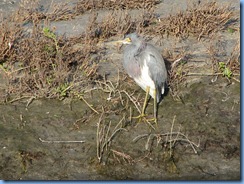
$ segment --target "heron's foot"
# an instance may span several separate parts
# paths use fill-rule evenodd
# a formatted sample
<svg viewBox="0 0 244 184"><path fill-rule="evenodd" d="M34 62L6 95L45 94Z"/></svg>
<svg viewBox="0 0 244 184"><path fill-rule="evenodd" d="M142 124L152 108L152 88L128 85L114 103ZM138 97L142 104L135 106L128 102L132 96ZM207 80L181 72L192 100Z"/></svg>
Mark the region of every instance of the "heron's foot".
<svg viewBox="0 0 244 184"><path fill-rule="evenodd" d="M152 119L147 119L147 121L152 122L153 122L157 125L155 126L158 127L158 119L156 118L150 118Z"/></svg>
<svg viewBox="0 0 244 184"><path fill-rule="evenodd" d="M147 115L143 113L135 117L132 117L132 119L139 119L139 122L141 122L143 118L147 119L145 120L149 122L154 122L156 124L156 128L158 126L158 122L157 118L146 118Z"/></svg>
<svg viewBox="0 0 244 184"><path fill-rule="evenodd" d="M141 122L141 120L147 116L147 115L143 113L135 117L132 117L132 119L139 119L139 122Z"/></svg>

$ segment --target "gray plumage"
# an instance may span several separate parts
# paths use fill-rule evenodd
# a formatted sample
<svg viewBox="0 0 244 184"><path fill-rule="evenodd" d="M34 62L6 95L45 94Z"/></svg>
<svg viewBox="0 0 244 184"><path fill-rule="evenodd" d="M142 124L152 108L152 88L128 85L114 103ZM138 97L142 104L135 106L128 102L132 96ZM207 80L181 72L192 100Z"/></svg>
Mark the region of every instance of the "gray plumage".
<svg viewBox="0 0 244 184"><path fill-rule="evenodd" d="M150 87L150 91L149 93L154 99L154 92L156 88L157 103L160 102L162 94L164 94L164 90L166 86L167 80L167 73L164 60L159 51L152 45L146 42L140 37L135 33L125 36L131 40L131 43L126 46L124 50L123 66L130 77L132 77L139 86L144 90L148 87Z"/></svg>

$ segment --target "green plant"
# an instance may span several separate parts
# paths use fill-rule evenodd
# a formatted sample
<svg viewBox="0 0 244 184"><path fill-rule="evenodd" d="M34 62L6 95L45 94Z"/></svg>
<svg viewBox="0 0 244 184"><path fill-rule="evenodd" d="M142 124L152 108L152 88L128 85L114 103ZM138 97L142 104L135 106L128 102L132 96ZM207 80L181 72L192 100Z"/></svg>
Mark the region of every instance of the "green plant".
<svg viewBox="0 0 244 184"><path fill-rule="evenodd" d="M236 31L234 29L230 28L229 28L226 30L230 33L234 33Z"/></svg>
<svg viewBox="0 0 244 184"><path fill-rule="evenodd" d="M68 89L69 90L71 86L70 87L69 83L63 83L65 84L61 84L61 85L57 87L56 91L59 95L61 98L67 97L68 93Z"/></svg>
<svg viewBox="0 0 244 184"><path fill-rule="evenodd" d="M52 78L54 77L47 77L46 80L47 84L50 85L52 84L54 79Z"/></svg>
<svg viewBox="0 0 244 184"><path fill-rule="evenodd" d="M52 45L53 46L45 45L43 49L43 50L51 56L53 56L57 53L56 48L56 47Z"/></svg>
<svg viewBox="0 0 244 184"><path fill-rule="evenodd" d="M43 30L44 35L49 38L53 39L55 42L57 40L56 35L53 33L54 32L49 29L50 28L44 27Z"/></svg>
<svg viewBox="0 0 244 184"><path fill-rule="evenodd" d="M223 75L223 76L228 78L229 79L230 79L232 75L232 71L226 66L226 63L222 62L217 63L219 64L219 69Z"/></svg>
<svg viewBox="0 0 244 184"><path fill-rule="evenodd" d="M57 37L54 32L49 29L50 28L45 27L44 26L43 31L44 36L45 36L53 40L55 44L56 50L57 52L59 49ZM49 49L51 48L47 48L45 49Z"/></svg>

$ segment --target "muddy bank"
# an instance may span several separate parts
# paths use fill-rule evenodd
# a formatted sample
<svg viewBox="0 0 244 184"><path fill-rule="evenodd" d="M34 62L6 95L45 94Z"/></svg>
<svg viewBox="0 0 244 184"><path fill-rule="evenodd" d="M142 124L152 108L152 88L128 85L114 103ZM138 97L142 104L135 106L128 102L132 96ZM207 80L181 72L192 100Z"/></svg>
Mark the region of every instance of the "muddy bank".
<svg viewBox="0 0 244 184"><path fill-rule="evenodd" d="M153 136L155 132L145 123L129 122L128 118L123 118L129 112L125 111L119 115L115 111L105 115L101 126L111 122L111 127L108 136L112 134L115 127L121 119L123 130L117 133L103 154L102 164L98 162L97 151L97 125L101 115L93 112L83 101L69 101L63 102L55 100L35 100L26 110L26 101L16 103L9 105L1 105L1 163L1 178L6 180L19 179L65 179L69 180L78 179L97 179L108 180L112 179L175 180L236 180L240 179L240 121L239 84L234 84L223 87L224 81L214 85L207 81L196 84L188 88L182 103L174 101L170 96L166 96L159 109L159 127L157 134L171 132L173 117L176 116L173 129L173 133L179 131L188 136L189 140L198 144L197 155L187 141L177 141L172 150L172 156L162 141ZM102 104L107 103L108 106L115 106L110 102L106 102L106 95L102 101L93 107L101 113ZM84 141L84 143L53 143L41 142L40 139L47 141ZM92 104L96 104L94 97L98 96L95 91L92 97L85 97ZM132 140L141 135L149 134L151 131L151 138L147 136L135 142ZM147 111L152 114L152 104L150 104ZM171 139L176 138L177 135L172 135ZM222 93L230 93L228 97Z"/></svg>

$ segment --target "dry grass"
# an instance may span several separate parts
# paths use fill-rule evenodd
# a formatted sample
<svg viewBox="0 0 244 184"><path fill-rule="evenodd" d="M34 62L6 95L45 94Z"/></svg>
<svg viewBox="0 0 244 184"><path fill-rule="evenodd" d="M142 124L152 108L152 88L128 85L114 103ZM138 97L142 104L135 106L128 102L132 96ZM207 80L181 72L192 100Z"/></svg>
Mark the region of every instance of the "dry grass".
<svg viewBox="0 0 244 184"><path fill-rule="evenodd" d="M140 135L134 138L132 142L136 142L140 140L140 139L147 138L147 139L145 142L145 149L151 151L152 149L152 141L155 141L156 139L156 146L157 146L161 145L163 149L167 150L168 151L169 149L170 157L173 153L173 149L174 150L177 144L177 142L181 142L184 143L189 144L192 149L196 155L198 152L197 150L200 146L200 139L198 143L192 142L187 135L181 132L181 128L180 126L178 131L174 131L174 127L176 116L174 116L171 128L169 132L154 134L148 134Z"/></svg>
<svg viewBox="0 0 244 184"><path fill-rule="evenodd" d="M23 93L27 93L36 94L37 96L54 97L55 93L53 90L57 86L67 83L70 77L72 66L74 63L70 60L66 61L70 54L67 50L69 44L65 44L59 48L62 50L66 50L62 54L57 50L55 44L43 35L41 29L37 28L36 32L31 37L27 37L23 35L19 35L14 41L13 45L10 49L9 54L5 54L4 62L3 67L6 73L9 83L9 93ZM73 59L81 60L83 56L72 54L75 56ZM58 41L58 45L61 45L62 43ZM64 54L68 52L65 56Z"/></svg>
<svg viewBox="0 0 244 184"><path fill-rule="evenodd" d="M5 72L5 76L8 82L7 85L8 89L6 91L9 95L13 94L16 96L20 96L24 94L28 96L34 95L38 97L44 97L51 98L56 97L61 98L66 96L70 90L71 86L78 82L83 78L91 79L96 77L97 63L100 56L97 49L95 40L91 40L89 36L85 34L75 38L66 38L62 36L58 36L54 34L55 30L51 30L46 27L44 29L39 26L34 26L30 28L28 33L25 28L20 27L20 23L10 23L6 20L0 24L1 30L0 43L2 46L0 50L1 56L0 60L1 68ZM74 47L80 44L87 47ZM93 56L94 52L98 55Z"/></svg>
<svg viewBox="0 0 244 184"><path fill-rule="evenodd" d="M186 11L181 11L173 15L160 19L160 22L154 23L156 22L150 22L155 26L150 26L144 31L148 34L165 36L166 35L171 35L176 37L185 38L189 36L193 36L198 38L199 40L203 37L208 37L208 36L226 28L230 24L237 20L236 18L233 18L234 12L229 6L221 7L215 2L208 3L204 3L189 5Z"/></svg>
<svg viewBox="0 0 244 184"><path fill-rule="evenodd" d="M78 36L69 38L62 36L55 35L55 28L49 28L48 24L43 28L38 24L40 17L45 18L45 22L52 20L49 16L42 16L34 11L36 4L31 4L31 11L28 7L22 8L8 19L2 20L0 25L1 29L0 43L2 47L0 49L1 56L0 61L2 70L4 70L7 81L6 97L3 101L13 101L7 97L13 97L17 99L24 95L28 98L36 97L57 98L63 98L68 96L70 92L90 83L88 79L93 80L100 77L97 75L98 63L103 54L103 49L99 44L102 40L106 40L113 36L123 35L135 30L135 23L131 21L131 17L128 13L120 11L115 11L107 15L103 22L97 22L97 15L95 14L90 18L91 20L85 32ZM30 21L32 26L26 27L20 25ZM18 15L23 13L23 17Z"/></svg>
<svg viewBox="0 0 244 184"><path fill-rule="evenodd" d="M121 36L128 33L132 31L134 31L134 22L131 21L131 16L126 12L118 10L116 10L112 12L107 14L102 21L103 22L98 22L97 19L97 14L94 14L91 19L90 23L88 26L88 35L90 35L90 39L94 39L105 40L111 38L109 37L117 36Z"/></svg>
<svg viewBox="0 0 244 184"><path fill-rule="evenodd" d="M27 23L32 22L36 24L39 23L44 20L45 21L52 21L67 20L75 18L76 16L75 12L71 6L67 3L52 3L50 7L49 6L49 11L43 11L40 5L38 0L28 1L30 0L22 0L20 6L20 7L16 13L11 17L12 21L17 22L23 22Z"/></svg>
<svg viewBox="0 0 244 184"><path fill-rule="evenodd" d="M29 0L22 0L20 8L17 12L17 16L12 17L13 21L25 22L29 22L29 21L33 22L38 23L43 20L48 21L53 21L68 20L73 19L78 16L90 11L96 11L102 9L113 10L146 9L150 9L161 2L158 0L138 0L134 1L126 0L119 1L113 0L108 1L106 0L81 0L73 5L69 3L54 3L52 2L48 10L49 11L43 11L40 5L38 0L31 1Z"/></svg>
<svg viewBox="0 0 244 184"><path fill-rule="evenodd" d="M103 112L100 117L97 126L97 135L96 139L97 145L97 157L100 164L102 162L105 155L105 153L109 152L110 149L109 148L111 145L112 141L119 132L123 130L123 131L127 131L126 129L122 127L122 120L123 122L124 118L121 119L112 131L111 130L111 121L107 124L103 122L104 118L103 119L104 112Z"/></svg>
<svg viewBox="0 0 244 184"><path fill-rule="evenodd" d="M163 36L168 34L183 38L192 35L199 39L226 28L229 24L236 20L233 17L233 11L228 7L220 7L215 3L206 3L188 7L186 11L178 13L164 18L158 19L152 9L160 2L154 0L140 1L142 0L132 1L127 0L121 1L79 1L74 7L69 4L60 4L52 3L48 12L41 11L37 0L33 1L23 0L20 9L7 19L2 19L0 25L0 65L5 74L7 81L7 87L4 101L11 101L11 96L14 95L16 99L25 96L29 98L37 97L56 98L64 98L69 96L70 92L86 85L95 79L102 78L97 73L99 62L103 57L104 51L100 43L115 37L121 37L126 34L136 31L143 35L152 36L160 35ZM62 36L55 35L56 28L49 28L49 22L52 21L71 19L89 10L94 12L90 18L89 24L85 32L78 36L69 38ZM172 81L178 81L179 84L184 77L184 73L179 73L178 65L176 70L171 70L169 74ZM94 11L101 9L117 9L107 14L101 22L98 22L97 15ZM141 8L144 11L136 18L132 18L128 10ZM238 70L239 65L232 59L227 64ZM49 29L46 33L40 25L41 21L44 23L44 29ZM173 82L171 86L173 90Z"/></svg>
<svg viewBox="0 0 244 184"><path fill-rule="evenodd" d="M76 11L78 12L82 12L82 13L89 10L96 10L103 9L112 10L131 9L139 9L143 8L145 9L149 9L160 3L160 0L137 0L133 1L129 0L119 0L121 1L113 0L81 0L77 3L76 7Z"/></svg>

